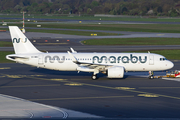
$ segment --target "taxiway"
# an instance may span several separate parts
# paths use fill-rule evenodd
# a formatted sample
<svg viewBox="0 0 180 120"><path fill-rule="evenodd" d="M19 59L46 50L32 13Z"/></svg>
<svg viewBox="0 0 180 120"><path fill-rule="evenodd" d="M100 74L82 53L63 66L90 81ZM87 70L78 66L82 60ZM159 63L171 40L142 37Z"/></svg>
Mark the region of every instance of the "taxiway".
<svg viewBox="0 0 180 120"><path fill-rule="evenodd" d="M79 74L76 72L68 72L48 70L29 66L27 65L12 63L8 63L6 64L0 64L0 94L3 94L20 98L33 102L50 106L53 106L82 113L88 113L88 115L92 115L105 118L115 118L113 119L122 118L180 118L179 109L180 111L180 82L175 80L153 79L147 79L148 73L146 72L130 72L126 73L124 79L108 79L104 74L99 74L100 79L96 80L91 80L91 73L86 73L80 72ZM161 71L153 73L156 75L161 75L166 73L165 71ZM175 69L180 67L180 62L175 62ZM29 107L25 108L28 109Z"/></svg>
<svg viewBox="0 0 180 120"><path fill-rule="evenodd" d="M27 65L12 63L7 63L5 64L0 64L0 100L4 99L1 103L7 105L0 108L0 112L7 115L2 117L8 118L12 118L12 116L30 118L30 117L43 118L51 117L62 118L82 118L109 118L114 119L123 118L133 118L137 119L152 118L180 118L179 110L180 112L180 84L179 79L154 79L152 80L147 78L149 72L131 72L125 73L125 79L108 79L104 74L99 74L99 80L91 80L91 73L79 72L81 73L73 72L55 71L32 67ZM68 39L69 35L46 34L42 33L27 33L27 37L31 36L31 41L35 44L38 49L45 51L57 51L66 52L71 47L72 47L79 52L118 52L140 50L173 49L179 49L180 45L160 46L108 46L108 51L107 50L107 46L83 46L78 42L88 37L80 36L72 36ZM2 33L2 41L11 41L8 33ZM1 47L0 51L13 51L13 47ZM180 69L180 61L174 61L175 65L174 69ZM159 72L154 72L155 75L165 75L167 71L161 71ZM23 105L20 107L11 107L16 104L16 106ZM47 40L51 42L46 43L42 40ZM59 44L57 44L57 40L59 40ZM46 37L51 35L51 38ZM59 116L54 116L58 113ZM3 116L0 113L0 118ZM131 33L135 36L138 35ZM5 100L8 103L4 103ZM36 42L32 41L36 40Z"/></svg>

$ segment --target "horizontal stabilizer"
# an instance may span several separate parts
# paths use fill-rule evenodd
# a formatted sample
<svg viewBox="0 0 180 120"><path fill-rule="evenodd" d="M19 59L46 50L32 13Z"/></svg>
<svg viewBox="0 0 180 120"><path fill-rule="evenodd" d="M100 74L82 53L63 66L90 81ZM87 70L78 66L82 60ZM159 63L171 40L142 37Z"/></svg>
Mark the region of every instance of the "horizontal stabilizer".
<svg viewBox="0 0 180 120"><path fill-rule="evenodd" d="M18 57L15 53L14 55L7 55L6 58L10 60L16 61L17 59L20 60L29 60L29 57L19 56Z"/></svg>

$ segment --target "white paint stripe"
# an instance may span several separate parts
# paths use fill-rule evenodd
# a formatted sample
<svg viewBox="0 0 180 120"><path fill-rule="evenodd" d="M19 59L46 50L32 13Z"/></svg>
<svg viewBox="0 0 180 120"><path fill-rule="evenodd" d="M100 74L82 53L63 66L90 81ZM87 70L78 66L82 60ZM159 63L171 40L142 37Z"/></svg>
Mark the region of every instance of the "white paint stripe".
<svg viewBox="0 0 180 120"><path fill-rule="evenodd" d="M167 80L176 81L180 82L180 78L163 78L161 79Z"/></svg>
<svg viewBox="0 0 180 120"><path fill-rule="evenodd" d="M18 100L22 101L29 102L43 106L49 108L59 111L63 114L63 118L67 118L68 117L68 113L64 111L59 108L54 107L42 104L30 101L23 99L11 96L7 95L0 94L0 96L3 96L11 99ZM34 116L32 113L30 118L32 118ZM27 111L26 110L26 112L27 112Z"/></svg>
<svg viewBox="0 0 180 120"><path fill-rule="evenodd" d="M27 111L25 112L29 112L31 114L30 118L33 118L34 116L35 115L31 112Z"/></svg>
<svg viewBox="0 0 180 120"><path fill-rule="evenodd" d="M68 117L68 113L64 111L59 108L54 107L42 104L38 103L36 103L36 104L46 107L59 111L62 113L63 113L63 117L64 119Z"/></svg>

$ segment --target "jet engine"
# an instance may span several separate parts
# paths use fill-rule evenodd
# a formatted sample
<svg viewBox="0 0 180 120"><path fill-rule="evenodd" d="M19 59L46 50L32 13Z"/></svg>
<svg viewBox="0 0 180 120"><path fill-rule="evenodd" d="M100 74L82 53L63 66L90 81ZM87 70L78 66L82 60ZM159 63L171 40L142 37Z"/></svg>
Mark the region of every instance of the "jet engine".
<svg viewBox="0 0 180 120"><path fill-rule="evenodd" d="M124 67L119 66L116 66L108 68L107 73L108 78L123 78L124 76Z"/></svg>

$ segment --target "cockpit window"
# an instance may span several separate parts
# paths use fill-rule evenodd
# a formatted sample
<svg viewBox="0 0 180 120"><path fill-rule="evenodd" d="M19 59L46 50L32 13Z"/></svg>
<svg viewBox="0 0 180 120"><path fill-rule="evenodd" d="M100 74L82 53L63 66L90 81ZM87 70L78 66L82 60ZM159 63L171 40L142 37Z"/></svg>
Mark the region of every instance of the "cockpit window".
<svg viewBox="0 0 180 120"><path fill-rule="evenodd" d="M168 59L165 58L160 58L160 61L164 61Z"/></svg>

